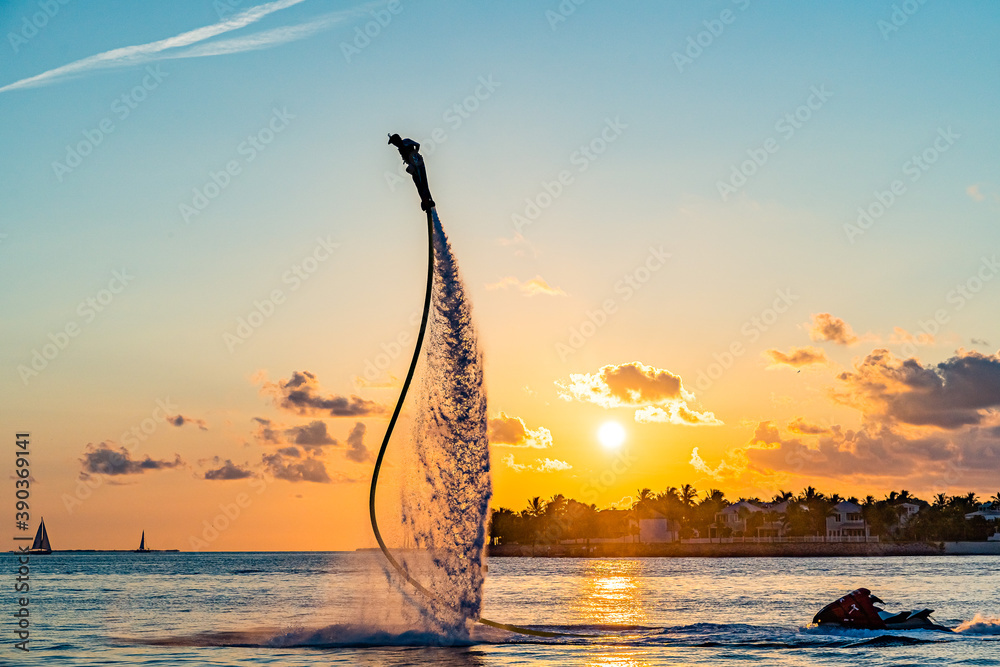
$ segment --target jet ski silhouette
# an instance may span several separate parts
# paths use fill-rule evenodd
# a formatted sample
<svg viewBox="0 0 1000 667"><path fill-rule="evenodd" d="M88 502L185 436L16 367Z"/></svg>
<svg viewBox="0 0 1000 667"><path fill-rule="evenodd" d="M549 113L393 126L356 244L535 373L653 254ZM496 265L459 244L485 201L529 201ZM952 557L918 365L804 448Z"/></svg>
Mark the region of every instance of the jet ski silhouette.
<svg viewBox="0 0 1000 667"><path fill-rule="evenodd" d="M403 139L397 134L390 134L388 143L397 148L409 174L411 174L421 199L421 210L426 211L436 206L430 194L423 158L419 153L420 144L410 139Z"/></svg>
<svg viewBox="0 0 1000 667"><path fill-rule="evenodd" d="M837 626L837 627L872 630L894 630L927 629L948 632L952 630L933 621L929 616L934 610L928 609L891 613L874 605L885 604L882 600L875 596L866 588L859 588L825 607L813 617L813 622L821 627Z"/></svg>

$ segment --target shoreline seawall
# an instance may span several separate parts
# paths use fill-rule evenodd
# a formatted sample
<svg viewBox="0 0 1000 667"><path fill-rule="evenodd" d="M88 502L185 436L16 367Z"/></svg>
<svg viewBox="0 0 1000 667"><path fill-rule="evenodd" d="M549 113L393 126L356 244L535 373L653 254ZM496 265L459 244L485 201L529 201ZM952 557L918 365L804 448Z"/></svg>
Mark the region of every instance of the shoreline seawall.
<svg viewBox="0 0 1000 667"><path fill-rule="evenodd" d="M628 557L879 557L943 555L957 551L946 550L943 543L788 543L776 542L772 543L708 543L704 544L666 543L649 544L625 543L587 545L522 545L518 544L492 545L488 547L488 557L540 557L603 558Z"/></svg>

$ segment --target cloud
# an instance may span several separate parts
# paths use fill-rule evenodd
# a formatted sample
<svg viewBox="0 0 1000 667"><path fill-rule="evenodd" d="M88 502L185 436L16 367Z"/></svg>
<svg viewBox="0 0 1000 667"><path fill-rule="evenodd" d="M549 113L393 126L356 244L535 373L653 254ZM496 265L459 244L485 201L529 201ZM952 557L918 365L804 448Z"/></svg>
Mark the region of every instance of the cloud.
<svg viewBox="0 0 1000 667"><path fill-rule="evenodd" d="M280 380L276 383L263 382L262 393L272 394L280 407L300 415L309 416L324 413L333 417L350 416L355 417L377 415L385 412L384 406L372 401L366 400L354 395L349 397L337 396L321 396L318 381L315 375L307 371L300 372L296 371L289 380Z"/></svg>
<svg viewBox="0 0 1000 667"><path fill-rule="evenodd" d="M850 326L842 319L835 317L828 313L813 314L813 321L809 333L811 339L815 341L830 341L844 345L853 345L861 339L854 334Z"/></svg>
<svg viewBox="0 0 1000 667"><path fill-rule="evenodd" d="M552 437L549 430L543 427L534 430L528 429L521 418L506 415L502 410L496 418L490 418L488 422L489 432L489 441L491 445L499 446L533 448L544 449L552 446Z"/></svg>
<svg viewBox="0 0 1000 667"><path fill-rule="evenodd" d="M175 426L180 427L186 424L193 424L198 426L202 430L208 430L207 424L204 420L185 416L180 414L173 416L167 416L167 421Z"/></svg>
<svg viewBox="0 0 1000 667"><path fill-rule="evenodd" d="M515 231L514 235L510 238L502 237L497 239L497 243L502 246L513 248L515 256L524 257L530 256L533 257L538 257L540 253L536 247L532 244L519 232Z"/></svg>
<svg viewBox="0 0 1000 667"><path fill-rule="evenodd" d="M281 445L291 444L297 446L287 446L277 450L277 454L300 459L303 450L313 456L318 456L326 446L339 447L344 443L330 436L326 423L320 420L315 420L307 424L285 428L265 418L256 417L253 420L258 426L255 436L262 444ZM372 454L364 443L366 424L357 421L346 440L347 448L345 455L349 460L361 463L373 460Z"/></svg>
<svg viewBox="0 0 1000 667"><path fill-rule="evenodd" d="M304 38L338 23L357 13L359 9L331 13L299 25L271 29L247 36L204 44L200 43L228 32L245 28L278 11L297 5L305 0L277 0L249 8L217 23L192 30L167 38L148 43L123 47L96 54L1 87L0 92L41 86L80 76L96 70L140 65L162 59L216 56L261 49Z"/></svg>
<svg viewBox="0 0 1000 667"><path fill-rule="evenodd" d="M204 475L204 479L209 480L238 480L250 477L254 474L248 469L235 464L231 460L226 459L223 465L216 469L206 471Z"/></svg>
<svg viewBox="0 0 1000 667"><path fill-rule="evenodd" d="M637 423L668 423L678 425L719 425L723 423L715 417L713 413L707 412L700 413L689 409L686 404L679 402L672 402L664 408L653 406L646 406L635 411L634 419Z"/></svg>
<svg viewBox="0 0 1000 667"><path fill-rule="evenodd" d="M263 454L262 459L265 469L275 478L293 482L333 483L323 462L317 458L298 459L290 461L281 453L276 453L271 455Z"/></svg>
<svg viewBox="0 0 1000 667"><path fill-rule="evenodd" d="M534 466L537 472L551 472L567 470L573 468L567 462L555 459L544 458L542 459L538 459L538 465Z"/></svg>
<svg viewBox="0 0 1000 667"><path fill-rule="evenodd" d="M966 188L966 194L977 203L981 203L988 200L995 204L1000 202L1000 196L990 184L976 183Z"/></svg>
<svg viewBox="0 0 1000 667"><path fill-rule="evenodd" d="M501 459L506 466L517 472L529 471L543 473L562 471L572 469L571 465L564 461L546 458L536 459L535 465L525 464L519 464L515 462L513 454L506 454Z"/></svg>
<svg viewBox="0 0 1000 667"><path fill-rule="evenodd" d="M970 342L974 345L989 346L989 342L983 339L973 337Z"/></svg>
<svg viewBox="0 0 1000 667"><path fill-rule="evenodd" d="M255 417L251 420L257 424L257 430L255 437L262 442L270 444L282 444L282 438L280 430L270 419Z"/></svg>
<svg viewBox="0 0 1000 667"><path fill-rule="evenodd" d="M989 411L1000 407L1000 358L994 355L984 355L975 351L962 353L938 364L925 366L915 358L900 360L884 349L875 349L851 372L843 372L838 377L847 388L836 394L837 399L882 420L920 426L933 426L943 429L956 429L964 426L981 424Z"/></svg>
<svg viewBox="0 0 1000 667"><path fill-rule="evenodd" d="M931 345L936 341L933 335L921 332L922 333L913 334L901 327L893 327L893 332L889 338L889 344Z"/></svg>
<svg viewBox="0 0 1000 667"><path fill-rule="evenodd" d="M92 444L87 445L81 462L84 476L90 473L114 476L119 475L141 474L149 470L168 469L183 466L183 462L177 454L174 461L155 460L148 456L141 460L133 460L129 451L123 447L116 450L109 447L107 443L102 442L97 447Z"/></svg>
<svg viewBox="0 0 1000 667"><path fill-rule="evenodd" d="M365 424L361 422L357 422L351 432L348 436L347 441L349 448L346 455L349 460L360 463L363 463L373 459L372 454L365 445L363 441L366 430Z"/></svg>
<svg viewBox="0 0 1000 667"><path fill-rule="evenodd" d="M505 454L502 458L503 463L516 472L521 472L527 468L528 466L522 464L518 464L515 462L513 454Z"/></svg>
<svg viewBox="0 0 1000 667"><path fill-rule="evenodd" d="M789 432L804 435L814 435L825 434L831 432L829 428L809 422L800 417L797 417L786 425L786 428Z"/></svg>
<svg viewBox="0 0 1000 667"><path fill-rule="evenodd" d="M765 356L771 360L771 367L777 367L781 365L786 365L798 368L813 364L826 364L828 361L823 350L810 346L804 347L794 347L790 348L788 354L775 349L769 349L765 352Z"/></svg>
<svg viewBox="0 0 1000 667"><path fill-rule="evenodd" d="M691 457L688 463L697 470L715 479L721 479L721 470L725 464L722 463L715 469L710 468L700 456L698 447L694 447L692 450Z"/></svg>
<svg viewBox="0 0 1000 667"><path fill-rule="evenodd" d="M1000 356L963 351L940 363L925 363L915 358L901 359L884 349L875 349L866 358L856 361L852 370L839 373L829 396L836 402L855 408L860 415L860 427L823 426L797 416L782 428L772 421L758 421L749 440L729 450L717 466L705 461L695 449L689 462L699 472L742 488L774 489L794 478L813 485L815 478L836 479L853 486L898 486L935 493L993 488L1000 465Z"/></svg>
<svg viewBox="0 0 1000 667"><path fill-rule="evenodd" d="M506 289L509 287L516 289L525 296L531 297L537 295L560 296L566 296L566 293L560 288L551 286L540 276L536 274L536 277L524 282L519 281L515 276L508 276L503 278L498 282L486 285L487 290Z"/></svg>
<svg viewBox="0 0 1000 667"><path fill-rule="evenodd" d="M330 437L327 431L327 425L324 421L315 420L304 426L297 426L284 430L285 435L290 438L290 441L296 444L313 446L324 445L336 445L337 441Z"/></svg>
<svg viewBox="0 0 1000 667"><path fill-rule="evenodd" d="M717 425L723 423L710 412L697 412L688 405L695 400L695 396L684 388L681 377L666 370L644 365L640 361L617 365L606 365L595 374L570 374L569 384L556 383L560 390L560 397L568 401L576 400L594 403L604 408L631 407L638 408L634 418L640 422L660 422L685 425Z"/></svg>

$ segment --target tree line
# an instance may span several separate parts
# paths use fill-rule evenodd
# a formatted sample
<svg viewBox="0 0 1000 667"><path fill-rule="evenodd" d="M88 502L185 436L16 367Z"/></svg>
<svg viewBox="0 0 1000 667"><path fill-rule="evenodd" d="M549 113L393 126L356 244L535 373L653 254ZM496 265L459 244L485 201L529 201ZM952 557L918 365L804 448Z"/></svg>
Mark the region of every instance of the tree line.
<svg viewBox="0 0 1000 667"><path fill-rule="evenodd" d="M780 526L786 536L826 536L826 518L832 515L834 506L845 500L858 504L871 533L884 541L975 541L987 539L1000 525L981 516L966 519L966 515L984 508L1000 509L1000 491L983 503L973 491L959 497L938 493L929 503L904 490L891 492L879 500L870 495L862 500L837 494L826 495L809 486L797 495L789 491L780 491L767 502L755 497L738 499L763 507L764 511L755 513L741 507L739 515L746 525L745 536L754 536L763 525ZM600 508L557 494L547 501L538 496L529 499L526 507L518 512L503 506L492 511L490 525L491 544L552 544L565 540L618 539L638 534L637 518L664 516L678 531L681 539L709 536L717 514L731 504L721 490L713 489L700 493L690 483L657 493L648 488L639 489L629 508ZM919 505L918 513L908 517L904 504ZM721 526L716 526L721 537L740 536ZM783 513L773 507L786 502Z"/></svg>

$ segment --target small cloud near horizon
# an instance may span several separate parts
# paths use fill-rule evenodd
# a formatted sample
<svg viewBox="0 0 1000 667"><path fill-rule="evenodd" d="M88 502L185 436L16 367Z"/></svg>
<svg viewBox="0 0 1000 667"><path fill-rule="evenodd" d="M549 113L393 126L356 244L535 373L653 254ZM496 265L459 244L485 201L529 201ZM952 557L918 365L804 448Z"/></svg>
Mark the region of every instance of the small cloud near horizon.
<svg viewBox="0 0 1000 667"><path fill-rule="evenodd" d="M558 296L566 296L566 292L560 288L550 286L540 275L536 275L535 277L524 282L522 282L513 276L508 276L501 278L498 282L485 285L486 289L493 290L512 288L518 290L523 296L532 297L537 295Z"/></svg>

